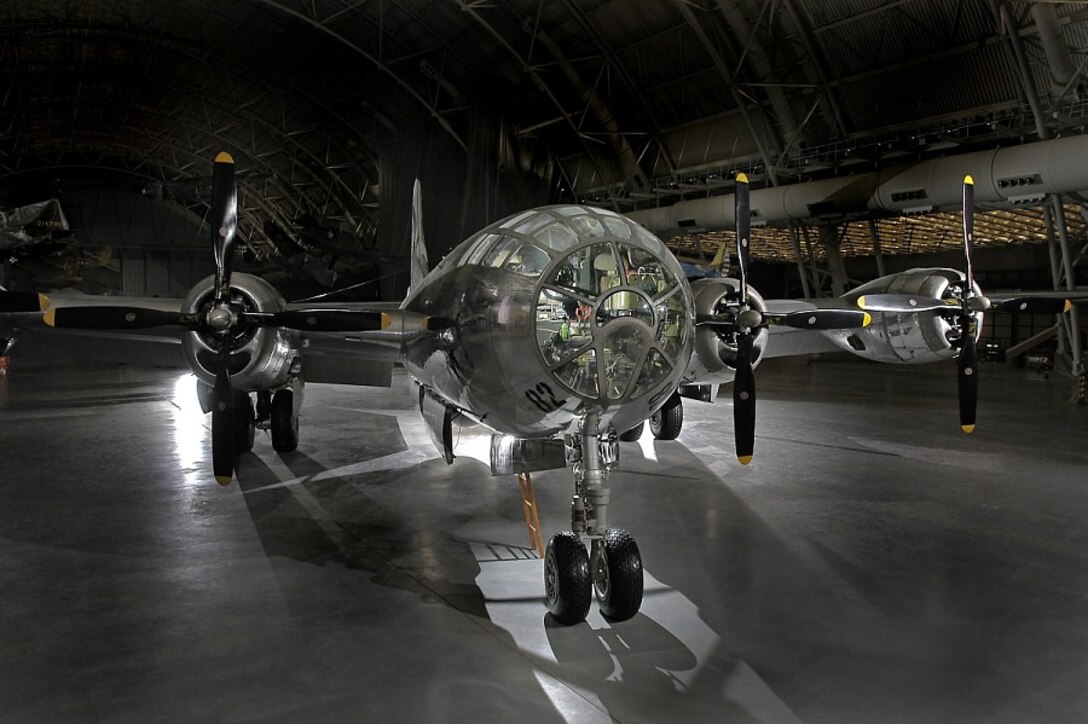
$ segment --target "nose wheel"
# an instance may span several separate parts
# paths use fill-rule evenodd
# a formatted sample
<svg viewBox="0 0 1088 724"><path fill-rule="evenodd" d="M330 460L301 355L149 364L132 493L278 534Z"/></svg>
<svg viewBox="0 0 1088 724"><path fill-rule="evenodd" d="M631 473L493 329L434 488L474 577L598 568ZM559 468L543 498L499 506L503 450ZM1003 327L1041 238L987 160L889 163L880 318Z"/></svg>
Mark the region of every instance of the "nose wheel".
<svg viewBox="0 0 1088 724"><path fill-rule="evenodd" d="M593 541L593 584L601 613L610 621L623 621L632 618L638 611L642 602L644 581L641 557L633 537L625 529L612 529L605 532L604 538Z"/></svg>
<svg viewBox="0 0 1088 724"><path fill-rule="evenodd" d="M589 561L585 547L574 533L562 532L553 536L548 545L545 556L545 589L547 606L553 617L561 624L570 625L583 621L588 613L591 600L591 585Z"/></svg>
<svg viewBox="0 0 1088 724"><path fill-rule="evenodd" d="M644 581L641 555L633 537L624 529L607 527L607 512L610 495L608 472L618 461L618 446L615 433L611 431L603 437L597 433L597 419L589 414L582 426L583 434L567 436L567 459L574 466L575 490L572 502L572 531L558 533L551 538L547 547L544 564L545 599L549 610L556 621L566 626L582 622L588 614L591 598L595 595L602 615L610 621L618 622L630 619L638 613L643 597ZM585 538L590 541L591 550L587 552Z"/></svg>

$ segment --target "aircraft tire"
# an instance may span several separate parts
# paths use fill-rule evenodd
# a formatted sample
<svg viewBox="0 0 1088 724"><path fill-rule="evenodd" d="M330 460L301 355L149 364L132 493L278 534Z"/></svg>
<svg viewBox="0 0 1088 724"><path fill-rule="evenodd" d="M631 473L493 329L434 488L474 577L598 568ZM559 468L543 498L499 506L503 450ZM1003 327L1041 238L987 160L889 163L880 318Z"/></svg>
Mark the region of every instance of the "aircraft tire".
<svg viewBox="0 0 1088 724"><path fill-rule="evenodd" d="M575 534L570 532L561 532L552 537L546 549L544 571L546 603L551 614L556 621L564 625L572 625L585 621L592 599L589 561L585 547Z"/></svg>
<svg viewBox="0 0 1088 724"><path fill-rule="evenodd" d="M253 448L255 436L255 417L253 405L248 393L236 392L234 398L234 425L235 439L234 446L236 454L250 452Z"/></svg>
<svg viewBox="0 0 1088 724"><path fill-rule="evenodd" d="M298 417L294 415L293 394L291 390L284 389L275 393L272 400L271 423L270 429L273 447L277 452L290 452L296 450L299 442L299 434Z"/></svg>
<svg viewBox="0 0 1088 724"><path fill-rule="evenodd" d="M633 617L639 610L643 597L644 582L641 556L633 537L625 529L609 529L601 542L596 542L593 566L593 583L601 614L611 621L624 621Z"/></svg>
<svg viewBox="0 0 1088 724"><path fill-rule="evenodd" d="M682 399L678 394L674 393L660 410L650 417L650 426L655 438L661 440L675 440L681 432L684 417Z"/></svg>
<svg viewBox="0 0 1088 724"><path fill-rule="evenodd" d="M641 437L645 427L645 420L631 429L624 432L619 435L619 440L625 442L637 442Z"/></svg>

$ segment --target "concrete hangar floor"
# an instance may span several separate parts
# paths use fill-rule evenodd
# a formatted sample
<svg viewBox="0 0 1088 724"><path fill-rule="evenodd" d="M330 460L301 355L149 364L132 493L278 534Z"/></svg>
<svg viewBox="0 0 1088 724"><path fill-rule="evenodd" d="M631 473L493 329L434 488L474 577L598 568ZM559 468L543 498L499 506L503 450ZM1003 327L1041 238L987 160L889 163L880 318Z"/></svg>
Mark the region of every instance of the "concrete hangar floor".
<svg viewBox="0 0 1088 724"><path fill-rule="evenodd" d="M609 626L594 609L587 623L565 629L549 624L542 600L542 562L529 551L515 480L494 478L471 458L446 466L427 441L404 374L390 390L310 386L300 450L280 457L262 435L228 490L211 481L207 426L180 371L80 365L41 367L16 358L3 384L0 411L0 718L5 722L165 721L600 722L1080 722L1088 711L1088 520L1084 408L1069 403L1070 383L1004 367L984 366L979 430L969 438L957 430L954 367L895 368L857 362L772 360L757 371L761 395L756 461L743 468L731 457L730 404L686 404L686 426L678 441L623 444L612 518L636 534L645 562L648 589L641 613L629 622ZM544 527L551 532L567 525L570 477L558 471L534 476Z"/></svg>

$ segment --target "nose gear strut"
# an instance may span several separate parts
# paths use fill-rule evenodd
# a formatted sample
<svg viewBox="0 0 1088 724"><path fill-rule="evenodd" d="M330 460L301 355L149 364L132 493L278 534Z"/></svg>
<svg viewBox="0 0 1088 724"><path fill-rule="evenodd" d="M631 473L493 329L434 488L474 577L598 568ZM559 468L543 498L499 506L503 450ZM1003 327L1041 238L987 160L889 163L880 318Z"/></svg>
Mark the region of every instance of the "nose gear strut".
<svg viewBox="0 0 1088 724"><path fill-rule="evenodd" d="M557 533L549 542L545 556L545 584L547 604L552 615L559 623L570 625L582 621L588 613L591 589L595 593L601 613L611 621L628 620L638 612L643 596L643 573L641 557L634 539L626 530L608 527L608 507L611 496L608 472L618 464L618 437L610 426L602 436L599 430L599 416L590 412L581 422L580 433L567 436L567 459L573 468L574 484L571 513L571 532ZM590 552L586 553L585 540L590 541Z"/></svg>

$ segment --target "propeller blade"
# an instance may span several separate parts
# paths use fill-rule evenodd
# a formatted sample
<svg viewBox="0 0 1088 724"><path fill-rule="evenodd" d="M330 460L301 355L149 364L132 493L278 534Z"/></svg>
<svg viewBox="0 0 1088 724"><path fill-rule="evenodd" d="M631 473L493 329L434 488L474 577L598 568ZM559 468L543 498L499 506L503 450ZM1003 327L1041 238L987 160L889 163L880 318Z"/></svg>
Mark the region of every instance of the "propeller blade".
<svg viewBox="0 0 1088 724"><path fill-rule="evenodd" d="M0 313L29 313L45 311L51 302L45 295L23 292L11 292L0 289Z"/></svg>
<svg viewBox="0 0 1088 724"><path fill-rule="evenodd" d="M261 318L259 323L299 330L320 331L370 331L383 329L383 313L376 311L320 309L304 309L279 312ZM255 315L243 315L246 321L254 320Z"/></svg>
<svg viewBox="0 0 1088 724"><path fill-rule="evenodd" d="M44 318L46 324L58 328L81 329L140 329L153 327L174 325L191 326L195 325L195 318L191 315L148 308L109 306L90 306L86 307L63 307L46 311Z"/></svg>
<svg viewBox="0 0 1088 724"><path fill-rule="evenodd" d="M212 424L212 445L213 471L216 481L223 486L229 485L233 477L234 453L234 417L233 392L229 370L229 346L224 339L218 357L218 366L213 393Z"/></svg>
<svg viewBox="0 0 1088 724"><path fill-rule="evenodd" d="M342 331L367 331L386 330L397 333L407 333L421 331L441 331L453 326L456 322L448 317L429 316L403 310L380 311L353 309L326 309L314 308L291 310L274 313L243 313L239 315L242 323L290 328L305 331L337 332Z"/></svg>
<svg viewBox="0 0 1088 724"><path fill-rule="evenodd" d="M970 312L981 311L989 306L989 300L973 300L974 288L971 255L973 240L974 182L970 175L966 175L963 180L963 208L962 212L966 285L962 294L960 323L963 331L962 346L958 362L958 389L961 429L970 435L975 429L978 388L978 358L974 330L974 318Z"/></svg>
<svg viewBox="0 0 1088 724"><path fill-rule="evenodd" d="M233 250L237 229L237 195L235 181L234 159L228 152L221 152L216 156L213 168L213 195L210 222L212 233L212 243L216 266L215 287L217 301L229 301L229 288L233 257Z"/></svg>
<svg viewBox="0 0 1088 724"><path fill-rule="evenodd" d="M740 302L742 306L748 304L748 290L747 279L749 268L750 231L750 203L748 179L745 173L738 173L736 177L735 202L735 219L740 288Z"/></svg>
<svg viewBox="0 0 1088 724"><path fill-rule="evenodd" d="M973 334L965 330L963 347L960 353L958 365L958 387L961 427L964 432L969 434L973 432L975 428L978 391L978 359L976 343Z"/></svg>
<svg viewBox="0 0 1088 724"><path fill-rule="evenodd" d="M755 380L752 362L754 336L750 334L741 334L737 336L738 350L736 362L736 374L733 383L734 404L733 408L735 444L738 461L745 466L753 459L754 445L756 403Z"/></svg>
<svg viewBox="0 0 1088 724"><path fill-rule="evenodd" d="M1043 297L1018 297L993 303L993 308L999 311L1013 313L1059 314L1068 312L1072 307L1070 299Z"/></svg>
<svg viewBox="0 0 1088 724"><path fill-rule="evenodd" d="M857 299L857 304L861 309L872 312L877 312L906 314L920 312L936 311L949 308L956 309L961 307L961 302L955 298L941 299L933 297L891 293L885 294L869 294L861 296Z"/></svg>
<svg viewBox="0 0 1088 724"><path fill-rule="evenodd" d="M974 191L974 181L971 175L966 175L963 180L963 214L962 212L965 259L966 265L965 269L967 286L965 292L965 296L970 296L973 292L974 284L971 258L973 241Z"/></svg>
<svg viewBox="0 0 1088 724"><path fill-rule="evenodd" d="M812 329L821 330L862 328L868 326L872 320L871 314L861 309L815 309L797 311L778 316L766 316L767 321L772 324L782 325L800 329Z"/></svg>

